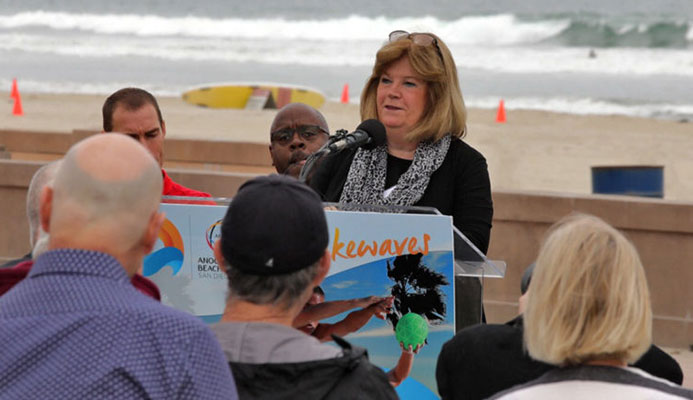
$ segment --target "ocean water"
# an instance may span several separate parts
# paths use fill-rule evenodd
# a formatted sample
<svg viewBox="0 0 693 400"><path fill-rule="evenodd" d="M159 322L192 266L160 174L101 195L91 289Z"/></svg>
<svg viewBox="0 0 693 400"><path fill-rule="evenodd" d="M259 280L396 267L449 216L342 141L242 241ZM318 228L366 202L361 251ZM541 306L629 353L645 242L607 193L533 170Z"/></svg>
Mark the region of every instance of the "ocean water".
<svg viewBox="0 0 693 400"><path fill-rule="evenodd" d="M189 88L213 82L281 82L315 87L333 99L339 98L343 85L349 83L352 102L358 102L359 93L369 74L377 51L391 30L430 31L439 35L451 48L458 67L465 100L469 106L495 107L502 97L508 109L540 109L581 114L620 114L682 120L693 120L693 0L600 0L453 1L439 0L428 1L314 0L293 1L185 0L150 0L117 2L100 0L0 0L0 87L9 90L11 79L17 77L22 91L39 92L107 94L123 86L139 85L161 95L177 95Z"/></svg>

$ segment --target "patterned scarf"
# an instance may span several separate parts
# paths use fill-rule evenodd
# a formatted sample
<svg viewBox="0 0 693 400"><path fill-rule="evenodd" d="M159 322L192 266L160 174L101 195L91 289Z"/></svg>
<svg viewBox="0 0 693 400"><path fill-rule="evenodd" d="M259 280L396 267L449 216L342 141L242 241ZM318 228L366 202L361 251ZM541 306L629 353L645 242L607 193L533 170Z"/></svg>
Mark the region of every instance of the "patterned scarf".
<svg viewBox="0 0 693 400"><path fill-rule="evenodd" d="M451 135L446 135L435 143L425 142L418 143L412 163L406 172L400 176L395 187L386 199L383 195L385 188L387 161L387 147L383 145L371 150L358 149L351 165L339 202L345 203L384 205L410 206L419 201L428 185L431 176L440 166L444 160L451 142Z"/></svg>

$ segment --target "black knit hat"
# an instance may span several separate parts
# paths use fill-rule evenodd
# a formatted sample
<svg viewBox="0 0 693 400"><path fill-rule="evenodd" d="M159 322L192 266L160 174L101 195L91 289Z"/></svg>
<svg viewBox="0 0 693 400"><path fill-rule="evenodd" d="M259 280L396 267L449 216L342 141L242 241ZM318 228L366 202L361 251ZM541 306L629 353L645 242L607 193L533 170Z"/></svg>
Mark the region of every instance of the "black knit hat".
<svg viewBox="0 0 693 400"><path fill-rule="evenodd" d="M312 189L292 177L280 175L270 175L256 178L243 184L231 202L223 221L221 231L221 248L223 256L231 268L236 268L248 274L259 275L276 275L294 272L312 265L322 257L328 245L328 234L326 218L320 198Z"/></svg>

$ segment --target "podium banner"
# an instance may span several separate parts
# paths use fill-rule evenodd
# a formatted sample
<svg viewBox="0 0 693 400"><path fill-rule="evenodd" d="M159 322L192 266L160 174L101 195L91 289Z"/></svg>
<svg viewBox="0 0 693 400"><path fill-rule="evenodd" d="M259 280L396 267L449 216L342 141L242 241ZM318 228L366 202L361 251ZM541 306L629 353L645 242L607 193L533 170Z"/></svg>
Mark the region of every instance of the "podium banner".
<svg viewBox="0 0 693 400"><path fill-rule="evenodd" d="M402 351L394 330L401 318L409 313L417 314L414 319L407 317L399 330L427 342L414 358L411 374L396 390L402 399L438 398L435 380L435 366L442 344L454 336L454 269L452 221L450 216L437 215L326 211L330 239L328 246L332 260L329 274L321 286L325 293L325 301L358 299L370 296L394 297L393 312L384 320L373 317L361 328L345 337L350 343L367 348L371 362L388 371L396 366ZM154 281L161 290L163 303L196 315L208 323L217 323L223 312L228 288L226 276L214 260L213 245L220 238L221 222L228 207L178 204L162 204L160 209L166 213L166 221L160 233L156 247L144 261L143 274ZM336 323L344 319L354 309L320 322ZM425 321L425 327L411 325L412 321Z"/></svg>

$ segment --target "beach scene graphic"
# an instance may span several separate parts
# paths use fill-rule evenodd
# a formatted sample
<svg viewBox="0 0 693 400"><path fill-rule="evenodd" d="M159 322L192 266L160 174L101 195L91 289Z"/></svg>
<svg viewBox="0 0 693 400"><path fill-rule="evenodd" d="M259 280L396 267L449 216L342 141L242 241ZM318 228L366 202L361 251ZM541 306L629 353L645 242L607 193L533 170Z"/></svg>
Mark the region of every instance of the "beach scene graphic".
<svg viewBox="0 0 693 400"><path fill-rule="evenodd" d="M693 2L683 0L673 1L632 0L626 3L615 0L591 0L576 2L544 0L479 2L419 1L410 0L394 2L315 0L250 2L235 0L113 2L101 0L78 0L59 2L44 0L0 0L0 87L9 88L13 77L19 78L23 90L30 92L108 94L124 86L140 86L159 96L179 96L187 90L210 82L249 81L311 86L324 93L329 100L339 100L344 84L349 84L352 102L356 102L373 62L374 55L391 30L434 31L450 46L458 67L466 104L471 107L494 108L502 96L508 109L534 109L580 114L614 114L680 120L693 120Z"/></svg>
<svg viewBox="0 0 693 400"><path fill-rule="evenodd" d="M387 371L396 365L401 352L395 329L403 316L422 315L428 325L426 343L415 357L410 375L396 389L401 399L438 399L435 377L435 365L442 345L454 335L454 298L452 281L453 275L453 256L451 251L432 252L427 255L405 255L386 258L355 267L330 276L322 284L326 301L332 300L361 298L374 295L383 297L395 295L395 304L399 303L399 307L394 307L394 317L390 315L384 320L373 318L364 326L356 332L344 337L352 344L366 348L372 362ZM413 281L403 275L411 275L412 270L421 271L429 277L430 287L412 286ZM344 319L348 311L324 321L328 323L334 323ZM390 273L396 263L400 270L399 274ZM406 298L409 298L409 305L403 306ZM402 269L410 270L405 273Z"/></svg>

